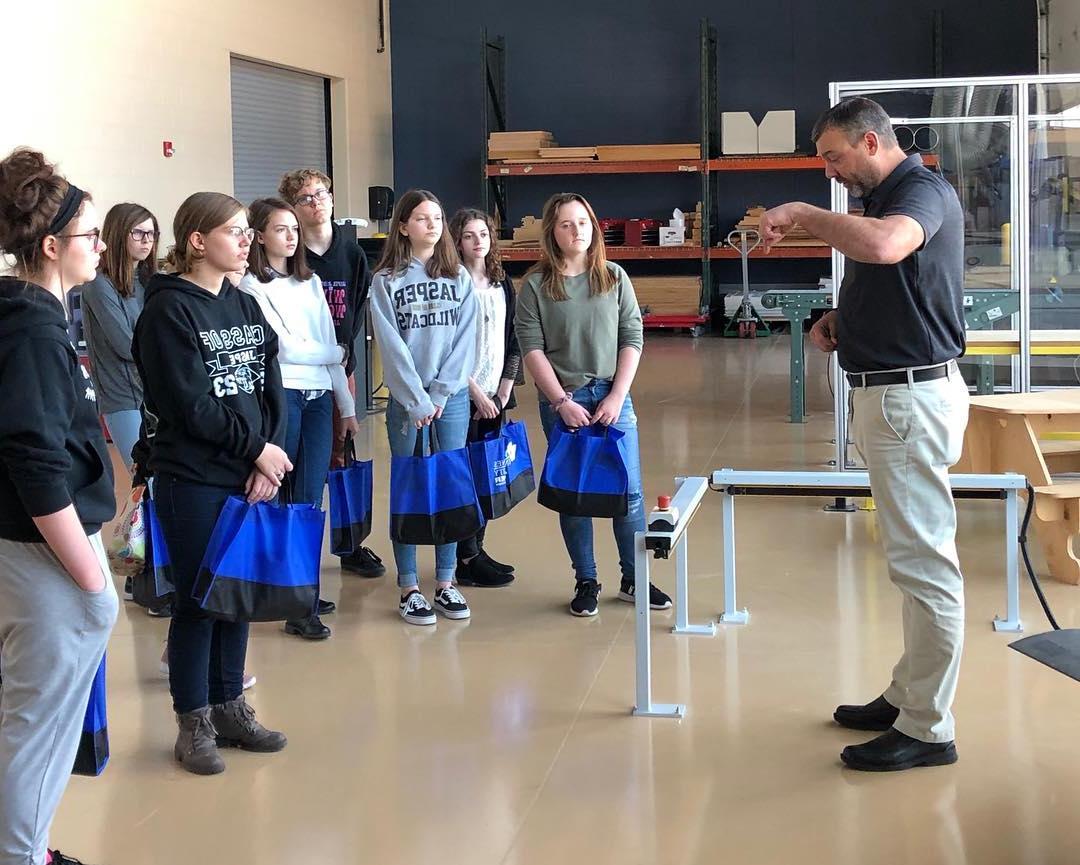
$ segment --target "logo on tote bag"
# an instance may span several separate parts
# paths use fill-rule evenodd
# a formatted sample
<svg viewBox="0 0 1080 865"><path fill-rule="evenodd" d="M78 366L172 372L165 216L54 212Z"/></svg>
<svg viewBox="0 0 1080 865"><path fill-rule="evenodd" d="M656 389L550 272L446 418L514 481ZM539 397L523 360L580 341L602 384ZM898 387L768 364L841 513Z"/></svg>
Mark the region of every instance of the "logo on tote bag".
<svg viewBox="0 0 1080 865"><path fill-rule="evenodd" d="M512 441L508 441L505 448L505 459L492 461L494 486L500 488L505 488L507 484L509 470L515 461L517 454L517 445Z"/></svg>

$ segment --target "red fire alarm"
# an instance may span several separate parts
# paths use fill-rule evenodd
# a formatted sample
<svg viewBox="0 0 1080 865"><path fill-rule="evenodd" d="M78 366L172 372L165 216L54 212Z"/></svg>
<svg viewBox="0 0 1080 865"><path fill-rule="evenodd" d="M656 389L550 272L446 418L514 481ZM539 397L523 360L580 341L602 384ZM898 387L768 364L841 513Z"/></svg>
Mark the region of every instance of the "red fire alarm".
<svg viewBox="0 0 1080 865"><path fill-rule="evenodd" d="M172 141L162 141L163 155L164 157L168 158L173 156L175 151Z"/></svg>

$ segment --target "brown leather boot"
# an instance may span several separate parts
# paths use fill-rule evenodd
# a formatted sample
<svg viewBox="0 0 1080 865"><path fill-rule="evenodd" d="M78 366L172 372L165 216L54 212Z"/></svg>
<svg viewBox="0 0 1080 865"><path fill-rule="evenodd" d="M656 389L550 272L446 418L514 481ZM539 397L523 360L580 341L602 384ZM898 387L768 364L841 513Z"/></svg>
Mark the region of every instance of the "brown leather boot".
<svg viewBox="0 0 1080 865"><path fill-rule="evenodd" d="M219 747L233 747L256 752L276 752L285 748L287 740L284 734L267 729L257 721L254 710L241 695L235 700L220 704L216 704L211 707L211 720L217 732L217 743Z"/></svg>
<svg viewBox="0 0 1080 865"><path fill-rule="evenodd" d="M189 772L200 775L212 775L225 771L225 765L218 751L216 740L217 733L211 719L211 710L208 706L194 711L177 715L179 731L174 750L174 757Z"/></svg>

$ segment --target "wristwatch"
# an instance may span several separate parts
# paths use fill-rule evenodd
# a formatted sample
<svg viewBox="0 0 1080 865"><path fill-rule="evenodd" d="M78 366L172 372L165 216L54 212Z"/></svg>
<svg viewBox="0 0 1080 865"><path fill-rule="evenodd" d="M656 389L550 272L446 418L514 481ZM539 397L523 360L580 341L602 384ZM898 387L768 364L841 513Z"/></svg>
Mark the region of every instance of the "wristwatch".
<svg viewBox="0 0 1080 865"><path fill-rule="evenodd" d="M561 398L552 404L552 408L557 411L562 405L568 402L573 400L573 394L569 392L565 392L562 398Z"/></svg>

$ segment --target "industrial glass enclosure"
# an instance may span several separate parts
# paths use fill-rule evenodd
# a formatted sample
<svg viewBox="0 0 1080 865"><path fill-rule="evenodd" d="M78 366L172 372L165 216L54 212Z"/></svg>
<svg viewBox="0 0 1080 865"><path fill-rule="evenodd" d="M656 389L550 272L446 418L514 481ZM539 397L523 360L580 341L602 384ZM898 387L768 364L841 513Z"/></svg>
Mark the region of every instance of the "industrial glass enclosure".
<svg viewBox="0 0 1080 865"><path fill-rule="evenodd" d="M1008 77L831 83L830 104L858 95L876 99L891 116L900 146L910 153L918 153L956 189L965 217L965 319L969 347L960 368L973 394L1035 390L1056 387L1080 387L1080 74ZM848 387L833 362L838 470L853 466L854 449L848 447ZM859 212L859 201L850 199L842 185L832 183L832 209L836 212ZM833 285L842 285L844 256L833 252Z"/></svg>

